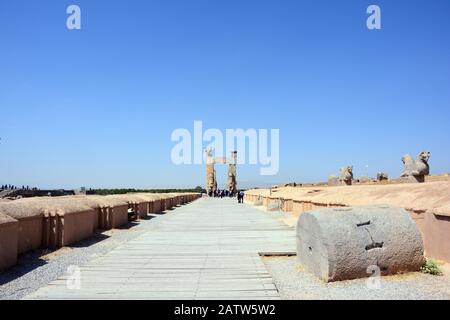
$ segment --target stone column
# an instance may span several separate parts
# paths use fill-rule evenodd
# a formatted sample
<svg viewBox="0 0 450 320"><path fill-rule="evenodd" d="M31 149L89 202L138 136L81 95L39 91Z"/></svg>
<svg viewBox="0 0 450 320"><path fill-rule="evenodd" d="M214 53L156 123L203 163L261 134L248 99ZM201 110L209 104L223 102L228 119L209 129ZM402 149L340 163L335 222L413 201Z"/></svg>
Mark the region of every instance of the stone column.
<svg viewBox="0 0 450 320"><path fill-rule="evenodd" d="M214 166L215 162L212 154L212 150L211 149L207 149L206 151L205 149L206 159L206 179L205 188L207 193L211 192L210 191L214 192L216 188L217 183L216 182L215 168Z"/></svg>
<svg viewBox="0 0 450 320"><path fill-rule="evenodd" d="M237 191L236 171L237 157L237 151L233 151L231 154L231 157L228 164L228 190L234 195Z"/></svg>
<svg viewBox="0 0 450 320"><path fill-rule="evenodd" d="M208 193L210 190L214 191L215 181L215 171L214 164L207 164L206 167L206 183L205 188Z"/></svg>

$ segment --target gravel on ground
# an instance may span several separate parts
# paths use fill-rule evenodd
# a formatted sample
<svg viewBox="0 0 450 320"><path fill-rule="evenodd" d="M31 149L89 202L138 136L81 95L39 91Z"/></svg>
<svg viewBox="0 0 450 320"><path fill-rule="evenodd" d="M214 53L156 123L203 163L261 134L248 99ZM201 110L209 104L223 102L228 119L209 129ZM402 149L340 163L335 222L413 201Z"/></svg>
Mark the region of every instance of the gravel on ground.
<svg viewBox="0 0 450 320"><path fill-rule="evenodd" d="M379 277L379 285L372 278L360 279L329 283L325 283L313 275L301 270L297 262L297 257L294 256L290 257L264 257L263 260L268 270L271 274L282 299L297 300L435 300L450 299L450 274L449 270L445 270L443 276L434 276L417 272L399 275Z"/></svg>

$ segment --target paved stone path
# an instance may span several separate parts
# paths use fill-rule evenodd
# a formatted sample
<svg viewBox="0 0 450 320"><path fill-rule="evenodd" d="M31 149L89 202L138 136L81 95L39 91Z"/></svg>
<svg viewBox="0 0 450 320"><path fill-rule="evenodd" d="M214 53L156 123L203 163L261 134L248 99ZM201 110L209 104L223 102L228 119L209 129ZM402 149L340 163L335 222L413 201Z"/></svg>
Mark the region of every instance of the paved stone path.
<svg viewBox="0 0 450 320"><path fill-rule="evenodd" d="M269 214L229 199L216 199L202 198L156 219L162 219L154 229L98 258L81 267L81 289L67 289L68 275L63 276L27 297L29 299L279 299L279 295L271 277L260 258L259 253L282 253L295 251L295 230L283 224Z"/></svg>

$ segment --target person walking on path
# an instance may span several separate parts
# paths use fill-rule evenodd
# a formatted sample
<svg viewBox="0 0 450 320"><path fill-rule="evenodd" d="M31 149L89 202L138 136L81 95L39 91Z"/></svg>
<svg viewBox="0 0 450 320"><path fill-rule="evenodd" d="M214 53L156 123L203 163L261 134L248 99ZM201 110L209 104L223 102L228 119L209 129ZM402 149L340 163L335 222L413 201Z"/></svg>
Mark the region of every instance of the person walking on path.
<svg viewBox="0 0 450 320"><path fill-rule="evenodd" d="M241 191L237 193L238 203L245 203L243 202L244 198L244 193L245 192Z"/></svg>

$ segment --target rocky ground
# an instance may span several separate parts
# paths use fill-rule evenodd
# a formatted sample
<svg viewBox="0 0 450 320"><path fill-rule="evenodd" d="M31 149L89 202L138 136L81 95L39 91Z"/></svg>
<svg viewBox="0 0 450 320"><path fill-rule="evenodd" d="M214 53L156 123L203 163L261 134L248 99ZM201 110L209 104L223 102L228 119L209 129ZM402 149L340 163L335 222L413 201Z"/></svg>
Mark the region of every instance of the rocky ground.
<svg viewBox="0 0 450 320"><path fill-rule="evenodd" d="M300 270L296 262L296 256L292 257L271 257L263 258L264 263L271 274L282 299L305 300L416 300L450 299L450 271L447 266L444 266L444 276L436 276L420 273L412 273L401 275L381 277L378 287L372 280L362 279L329 283L325 283L314 276L304 271Z"/></svg>

